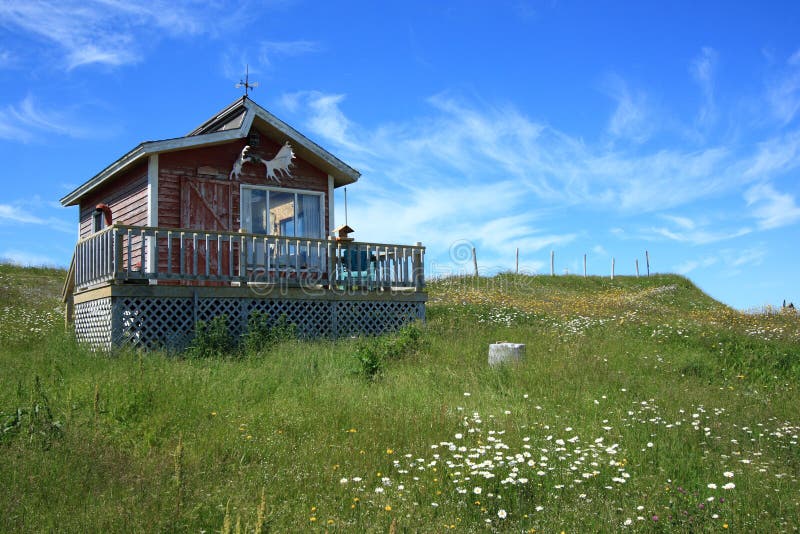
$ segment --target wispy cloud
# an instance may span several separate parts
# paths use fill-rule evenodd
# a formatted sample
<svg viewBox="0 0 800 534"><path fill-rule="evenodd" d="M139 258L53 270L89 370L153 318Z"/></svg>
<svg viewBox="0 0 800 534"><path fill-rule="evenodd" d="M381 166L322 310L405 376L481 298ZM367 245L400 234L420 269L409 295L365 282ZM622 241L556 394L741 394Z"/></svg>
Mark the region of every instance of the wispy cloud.
<svg viewBox="0 0 800 534"><path fill-rule="evenodd" d="M276 58L293 57L319 51L321 47L318 42L305 40L297 40L293 41L264 41L259 44L259 58L263 66L269 66Z"/></svg>
<svg viewBox="0 0 800 534"><path fill-rule="evenodd" d="M0 204L0 225L7 224L18 226L21 225L38 225L47 226L60 232L75 234L76 230L76 226L56 217L45 217L35 214L34 210L28 208L32 204L42 205L40 201L35 202L25 202L13 204Z"/></svg>
<svg viewBox="0 0 800 534"><path fill-rule="evenodd" d="M617 106L609 121L608 130L613 136L630 140L636 143L641 143L647 140L653 132L653 122L645 93L641 91L632 91L623 79L615 75L608 77L605 84L606 92L616 101Z"/></svg>
<svg viewBox="0 0 800 534"><path fill-rule="evenodd" d="M745 227L733 230L707 230L703 229L683 230L677 230L664 227L652 227L649 232L645 232L644 236L652 238L652 237L659 236L673 241L695 245L703 245L727 240L746 235L752 232L752 229Z"/></svg>
<svg viewBox="0 0 800 534"><path fill-rule="evenodd" d="M143 48L163 35L180 36L215 32L231 14L225 7L211 4L200 4L190 1L173 1L159 0L147 2L127 2L115 0L63 0L58 2L42 0L10 0L0 4L0 22L19 33L32 36L38 41L56 46L62 51L65 66L69 69L91 64L115 66L136 62L141 58Z"/></svg>
<svg viewBox="0 0 800 534"><path fill-rule="evenodd" d="M222 55L222 71L226 78L238 80L242 77L247 67L253 75L263 74L275 68L277 63L281 60L317 52L323 49L320 42L308 40L294 40L292 41L262 41L254 46L255 52L251 53L244 51L239 47L227 49Z"/></svg>
<svg viewBox="0 0 800 534"><path fill-rule="evenodd" d="M79 121L69 113L50 109L42 109L30 94L16 105L9 105L4 108L0 109L0 138L9 140L26 141L32 140L37 132L44 132L78 138L84 138L96 135L96 131L84 125L79 125Z"/></svg>
<svg viewBox="0 0 800 534"><path fill-rule="evenodd" d="M707 126L714 122L716 118L716 109L714 93L714 73L718 59L718 54L712 47L703 47L699 56L694 59L691 65L690 71L693 77L700 87L703 95L703 103L698 113L697 121L700 125Z"/></svg>
<svg viewBox="0 0 800 534"><path fill-rule="evenodd" d="M772 109L773 114L778 121L785 125L793 121L800 111L800 50L797 50L787 61L785 67L777 77L768 84L767 89L767 96Z"/></svg>
<svg viewBox="0 0 800 534"><path fill-rule="evenodd" d="M760 245L743 249L724 249L721 253L722 256L727 265L736 268L742 267L748 265L761 265L766 255L766 249Z"/></svg>
<svg viewBox="0 0 800 534"><path fill-rule="evenodd" d="M14 64L16 59L14 54L8 50L4 49L0 49L0 68L6 68Z"/></svg>
<svg viewBox="0 0 800 534"><path fill-rule="evenodd" d="M746 179L754 180L767 178L777 173L782 173L797 168L800 164L800 131L795 130L775 136L758 143L756 152L751 156L743 161L742 176Z"/></svg>
<svg viewBox="0 0 800 534"><path fill-rule="evenodd" d="M573 209L609 211L629 221L627 231L614 235L619 239L667 240L693 245L706 245L752 234L754 228L725 213L701 219L669 212L675 209L726 195L737 195L758 178L780 175L800 164L800 134L789 133L763 142L748 152L737 146L723 144L697 149L668 148L648 150L642 146L620 149L602 142L588 143L526 116L512 106L499 106L484 102L474 105L445 92L429 98L430 112L398 123L383 124L368 130L352 122L342 110L344 95L307 91L284 95L280 101L305 129L332 147L333 151L362 171L364 177L350 197L350 221L364 239L425 240L426 244L445 250L455 241L466 239L479 244L484 257L510 257L516 245L533 252L574 242L582 236L575 230L552 231L543 213ZM787 207L786 200L763 193L752 203L780 204ZM763 206L761 229L777 220L766 216L767 208ZM652 224L656 214L663 224ZM795 216L786 215L781 224Z"/></svg>
<svg viewBox="0 0 800 534"><path fill-rule="evenodd" d="M708 256L695 260L688 260L674 266L674 271L679 274L686 275L699 268L707 268L713 266L719 261L718 258Z"/></svg>
<svg viewBox="0 0 800 534"><path fill-rule="evenodd" d="M694 245L704 245L732 239L752 233L752 228L746 226L733 228L725 228L723 222L707 215L700 218L692 218L665 213L657 216L670 224L666 226L652 226L641 233L642 237L649 240L664 238L673 241Z"/></svg>
<svg viewBox="0 0 800 534"><path fill-rule="evenodd" d="M793 195L776 191L771 184L761 183L750 188L744 193L744 198L753 215L758 221L759 227L763 229L772 229L800 222L800 208L796 203Z"/></svg>
<svg viewBox="0 0 800 534"><path fill-rule="evenodd" d="M328 94L318 91L301 91L282 95L279 101L284 108L294 113L302 108L306 116L306 126L309 130L323 139L347 150L353 152L364 152L363 146L350 131L352 124L339 107L345 98L344 94Z"/></svg>

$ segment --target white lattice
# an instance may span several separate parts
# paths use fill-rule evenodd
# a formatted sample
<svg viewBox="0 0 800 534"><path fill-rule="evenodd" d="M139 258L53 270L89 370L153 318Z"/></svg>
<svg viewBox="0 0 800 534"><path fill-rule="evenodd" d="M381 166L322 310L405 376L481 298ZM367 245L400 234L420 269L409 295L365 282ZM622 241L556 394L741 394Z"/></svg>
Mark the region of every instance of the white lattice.
<svg viewBox="0 0 800 534"><path fill-rule="evenodd" d="M279 300L249 299L248 312L257 311L267 314L273 323L285 316L288 322L297 326L298 333L305 337L321 337L333 335L331 316L331 306L329 302L323 301L299 300L283 299Z"/></svg>
<svg viewBox="0 0 800 534"><path fill-rule="evenodd" d="M87 343L98 349L105 350L109 350L112 343L112 303L111 298L102 298L100 299L79 303L75 305L75 327L76 337L79 341Z"/></svg>
<svg viewBox="0 0 800 534"><path fill-rule="evenodd" d="M81 340L102 348L108 348L113 344L127 344L148 349L161 348L181 349L191 341L197 320L208 322L216 317L224 315L232 335L238 336L246 330L248 316L255 311L267 314L273 323L282 317L295 326L302 337L335 337L357 335L375 335L395 330L417 319L424 319L425 302L409 302L354 300L329 301L325 300L240 298L134 297L112 297L86 302L76 306L76 333Z"/></svg>
<svg viewBox="0 0 800 534"><path fill-rule="evenodd" d="M119 332L115 332L114 344L129 344L140 347L149 348L165 347L172 348L182 348L190 341L194 331L195 317L192 300L185 298L124 297L115 299L114 312L115 318L120 324Z"/></svg>
<svg viewBox="0 0 800 534"><path fill-rule="evenodd" d="M344 336L365 334L370 335L376 335L395 330L410 322L422 317L419 310L420 303L412 302L358 301L341 301L336 303L337 336Z"/></svg>
<svg viewBox="0 0 800 534"><path fill-rule="evenodd" d="M198 308L197 313L197 319L207 323L216 317L224 315L230 332L234 336L240 335L246 327L247 321L246 316L247 306L246 299L226 298L204 298L197 301Z"/></svg>

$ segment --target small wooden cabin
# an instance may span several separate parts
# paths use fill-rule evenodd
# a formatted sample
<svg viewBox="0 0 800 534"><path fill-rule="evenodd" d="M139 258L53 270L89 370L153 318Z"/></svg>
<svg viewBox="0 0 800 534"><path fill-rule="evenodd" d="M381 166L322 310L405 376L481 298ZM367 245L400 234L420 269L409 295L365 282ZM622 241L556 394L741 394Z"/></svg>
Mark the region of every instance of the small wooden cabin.
<svg viewBox="0 0 800 534"><path fill-rule="evenodd" d="M426 296L424 289L424 246L361 242L334 236L334 189L356 182L361 174L248 98L242 97L183 137L142 143L60 200L63 206L79 206L79 236L65 293L69 318L73 318L77 337L101 348L126 343L141 347L182 346L190 339L196 322L224 314L233 332L243 331L250 313L257 310L275 319L283 315L306 336L334 336L380 333L424 317Z"/></svg>

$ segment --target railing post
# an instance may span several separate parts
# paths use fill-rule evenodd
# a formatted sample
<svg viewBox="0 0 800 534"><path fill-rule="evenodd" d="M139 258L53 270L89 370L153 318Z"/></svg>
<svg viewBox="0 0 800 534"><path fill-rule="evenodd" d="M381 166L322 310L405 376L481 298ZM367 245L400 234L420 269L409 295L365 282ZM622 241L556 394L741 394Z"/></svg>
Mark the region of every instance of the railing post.
<svg viewBox="0 0 800 534"><path fill-rule="evenodd" d="M140 273L143 277L147 271L146 264L146 251L145 240L146 242L145 232L146 231L139 227L140 243Z"/></svg>
<svg viewBox="0 0 800 534"><path fill-rule="evenodd" d="M122 235L118 227L114 226L112 231L114 238L114 261L113 276L115 280L118 278L119 274L122 270L123 256Z"/></svg>
<svg viewBox="0 0 800 534"><path fill-rule="evenodd" d="M330 289L335 289L335 274L334 251L333 241L330 235L327 237L326 252L326 268L328 280L328 285Z"/></svg>
<svg viewBox="0 0 800 534"><path fill-rule="evenodd" d="M416 291L422 291L424 288L424 249L421 242L417 242L413 255L413 274L414 286Z"/></svg>
<svg viewBox="0 0 800 534"><path fill-rule="evenodd" d="M193 256L192 261L192 269L193 267L192 275L197 277L198 273L198 255L197 251L198 245L198 235L196 231L192 233L192 238L193 248L192 252Z"/></svg>
<svg viewBox="0 0 800 534"><path fill-rule="evenodd" d="M244 235L239 235L239 275L241 283L246 283L247 271L246 259L247 239Z"/></svg>
<svg viewBox="0 0 800 534"><path fill-rule="evenodd" d="M179 245L178 249L179 253L179 274L181 278L185 275L186 269L186 253L184 244L185 242L185 232L180 232L179 237Z"/></svg>

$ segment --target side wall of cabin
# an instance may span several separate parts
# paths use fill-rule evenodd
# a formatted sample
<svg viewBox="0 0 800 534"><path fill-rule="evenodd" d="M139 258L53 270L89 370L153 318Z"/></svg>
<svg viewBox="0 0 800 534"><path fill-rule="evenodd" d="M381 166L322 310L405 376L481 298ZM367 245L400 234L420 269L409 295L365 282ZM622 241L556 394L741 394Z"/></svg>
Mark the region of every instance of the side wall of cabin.
<svg viewBox="0 0 800 534"><path fill-rule="evenodd" d="M145 161L124 172L116 179L92 192L80 200L79 211L79 239L90 236L93 232L93 215L97 204L107 204L112 212L112 222L130 225L146 225L148 220L147 206L148 192L147 162Z"/></svg>

